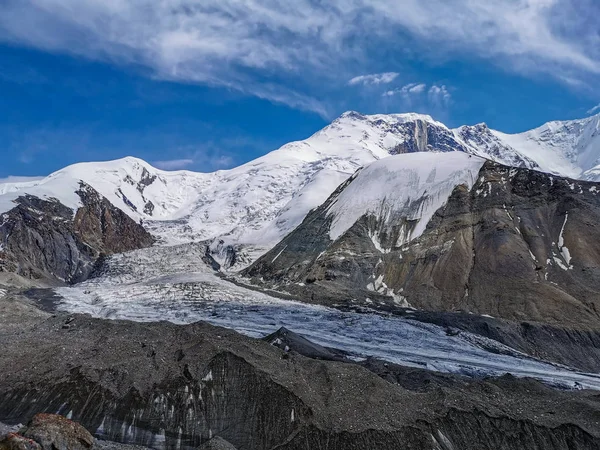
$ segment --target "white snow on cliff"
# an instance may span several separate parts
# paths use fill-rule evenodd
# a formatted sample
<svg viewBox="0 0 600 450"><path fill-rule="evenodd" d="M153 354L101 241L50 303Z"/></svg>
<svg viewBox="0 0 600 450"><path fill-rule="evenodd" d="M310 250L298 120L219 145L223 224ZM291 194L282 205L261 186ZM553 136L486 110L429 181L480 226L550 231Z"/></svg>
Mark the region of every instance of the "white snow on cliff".
<svg viewBox="0 0 600 450"><path fill-rule="evenodd" d="M336 240L364 215L372 215L385 223L401 218L418 222L410 235L406 237L405 243L421 235L432 216L445 203L456 186L464 184L470 189L477 178L478 173L485 159L460 152L446 153L417 153L398 155L373 163L360 172L356 177L340 194L330 207L328 213L333 219L329 233L332 240Z"/></svg>
<svg viewBox="0 0 600 450"><path fill-rule="evenodd" d="M389 155L389 150L408 139L406 132L397 128L398 124L420 120L435 123L430 116L410 114L363 116L349 111L325 128L303 141L292 142L260 158L233 169L207 173L184 171L169 172L157 169L140 159L129 157L114 161L76 164L61 170L40 181L29 183L0 184L0 213L11 209L17 196L27 193L45 198L55 197L69 207L77 208L80 200L75 193L81 180L90 185L134 219L144 219L154 233L162 236L171 243L220 238L235 242L272 246L298 225L309 211L323 203L335 188L361 167Z"/></svg>

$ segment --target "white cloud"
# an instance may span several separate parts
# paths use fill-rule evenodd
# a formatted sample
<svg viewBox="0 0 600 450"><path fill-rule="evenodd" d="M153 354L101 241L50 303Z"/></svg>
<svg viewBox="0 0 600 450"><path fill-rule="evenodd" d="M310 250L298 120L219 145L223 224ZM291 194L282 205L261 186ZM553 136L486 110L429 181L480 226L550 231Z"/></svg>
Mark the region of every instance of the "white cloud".
<svg viewBox="0 0 600 450"><path fill-rule="evenodd" d="M405 97L408 97L412 95L418 95L423 93L426 89L426 84L420 83L410 83L400 88L392 89L394 90L389 90L383 93L382 96L389 97L397 95L401 95Z"/></svg>
<svg viewBox="0 0 600 450"><path fill-rule="evenodd" d="M433 105L440 106L447 106L451 101L451 95L445 85L434 85L429 88L428 95L429 100Z"/></svg>
<svg viewBox="0 0 600 450"><path fill-rule="evenodd" d="M600 104L598 104L587 111L587 114L594 114L600 111Z"/></svg>
<svg viewBox="0 0 600 450"><path fill-rule="evenodd" d="M372 74L357 76L349 80L348 83L350 85L355 85L359 84L366 85L373 85L386 84L390 83L396 79L399 74L395 72L386 72L384 73Z"/></svg>
<svg viewBox="0 0 600 450"><path fill-rule="evenodd" d="M398 88L386 91L382 95L384 103L384 108L388 110L391 105L395 110L399 107L404 110L410 110L428 112L435 111L439 113L447 110L451 102L451 95L446 85L440 85L434 84L430 86L424 83L410 83Z"/></svg>
<svg viewBox="0 0 600 450"><path fill-rule="evenodd" d="M221 169L233 167L235 161L231 156L224 154L219 154L215 152L209 151L203 148L195 151L192 158L177 159L160 161L153 161L151 164L160 169L165 170L172 170L195 169L208 172Z"/></svg>
<svg viewBox="0 0 600 450"><path fill-rule="evenodd" d="M167 170L177 170L184 169L194 164L194 159L173 159L175 160L153 161L152 165L160 169Z"/></svg>
<svg viewBox="0 0 600 450"><path fill-rule="evenodd" d="M121 64L149 68L153 76L163 79L221 86L327 116L329 112L323 94L336 89L354 75L380 65L383 53L386 62L396 60L402 65L404 48L409 48L426 59L480 58L507 70L527 74L547 74L571 86L597 79L600 74L600 36L597 25L600 7L596 0L352 0L330 0L326 2L303 0L282 3L277 0L4 0L0 9L0 41ZM374 74L358 76L354 84L384 83L385 79ZM398 41L398 34L407 35L411 42Z"/></svg>

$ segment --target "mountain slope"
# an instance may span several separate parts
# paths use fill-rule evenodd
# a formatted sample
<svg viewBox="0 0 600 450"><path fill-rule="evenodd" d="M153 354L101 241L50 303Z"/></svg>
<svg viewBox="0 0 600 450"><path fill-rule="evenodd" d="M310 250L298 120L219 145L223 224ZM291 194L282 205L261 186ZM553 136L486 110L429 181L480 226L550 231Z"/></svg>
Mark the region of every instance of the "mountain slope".
<svg viewBox="0 0 600 450"><path fill-rule="evenodd" d="M532 170L511 168L487 161L482 167L478 158L457 153L441 155L430 154L400 155L370 166L342 186L320 207L308 215L303 224L248 269L245 274L261 284L286 291L316 302L394 308L410 306L420 309L443 311L461 310L513 320L531 320L561 325L596 328L600 325L600 235L596 225L600 220L600 184L560 178ZM394 177L381 175L381 165L402 180L414 179L421 189L412 197L392 183L382 192L382 181ZM435 178L436 170L460 164L472 167L469 176L456 176L452 173ZM355 191L378 192L379 200L364 203L359 196L349 195L356 201L350 205L344 198ZM410 160L416 156L423 158L411 173L405 172ZM433 213L425 205L439 208ZM342 216L344 227L338 226Z"/></svg>
<svg viewBox="0 0 600 450"><path fill-rule="evenodd" d="M536 161L542 171L585 180L599 180L597 167L600 163L600 116L596 115L585 119L577 120L549 122L536 129L522 133L513 135L506 134L496 131L491 132L496 137L518 151L521 154Z"/></svg>
<svg viewBox="0 0 600 450"><path fill-rule="evenodd" d="M93 271L96 263L105 256L150 246L154 241L151 235L140 225L134 221L88 185L81 181L76 193L80 200L80 204L76 209L72 209L54 199L43 199L28 194L18 197L13 208L0 216L0 273L7 272L48 283L62 282L72 283L86 279Z"/></svg>

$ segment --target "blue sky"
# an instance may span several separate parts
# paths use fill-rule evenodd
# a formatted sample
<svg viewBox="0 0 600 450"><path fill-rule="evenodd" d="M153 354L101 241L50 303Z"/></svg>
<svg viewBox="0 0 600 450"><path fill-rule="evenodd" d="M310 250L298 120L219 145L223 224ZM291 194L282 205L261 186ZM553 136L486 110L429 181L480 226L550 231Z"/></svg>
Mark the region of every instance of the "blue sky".
<svg viewBox="0 0 600 450"><path fill-rule="evenodd" d="M297 0L290 2L267 0L3 0L0 6L0 177L44 175L74 162L137 156L163 168L208 171L235 166L275 149L286 142L307 137L348 109L366 113L425 112L450 126L483 122L505 132L523 131L549 120L579 118L600 110L600 49L599 26L600 6L596 0L381 0Z"/></svg>

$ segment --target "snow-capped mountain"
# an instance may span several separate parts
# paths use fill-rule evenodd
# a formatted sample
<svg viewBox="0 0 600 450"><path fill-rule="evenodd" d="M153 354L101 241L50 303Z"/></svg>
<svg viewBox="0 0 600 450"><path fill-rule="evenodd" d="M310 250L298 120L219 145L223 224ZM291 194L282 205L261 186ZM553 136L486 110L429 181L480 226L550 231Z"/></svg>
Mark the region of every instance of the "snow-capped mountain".
<svg viewBox="0 0 600 450"><path fill-rule="evenodd" d="M0 184L0 212L11 210L16 198L25 193L43 198L55 198L75 210L81 201L75 192L81 179L138 222L141 218L152 232L171 242L221 238L227 241L271 247L300 223L309 211L320 205L343 182L360 168L390 155L406 153L460 151L513 166L531 168L556 174L589 180L600 180L600 140L598 133L600 116L565 122L552 122L522 134L510 135L489 129L485 124L452 129L426 115L413 114L366 115L348 111L326 127L305 140L290 143L260 158L233 169L207 173L184 171L162 171L141 160L130 157L110 162L74 164L39 181Z"/></svg>
<svg viewBox="0 0 600 450"><path fill-rule="evenodd" d="M600 181L600 114L583 119L566 121L555 121L547 123L535 129L523 133L511 135L495 131L490 132L496 137L520 154L536 162L541 171L591 181Z"/></svg>
<svg viewBox="0 0 600 450"><path fill-rule="evenodd" d="M438 154L421 152L394 156L373 163L341 185L321 206L310 212L302 223L273 248L241 273L252 282L266 288L279 290L314 303L394 310L409 307L431 311L465 311L513 320L532 320L564 326L586 326L596 329L600 324L598 315L600 276L596 268L600 260L599 231L595 225L600 221L600 184L561 177L533 170L514 168L460 152Z"/></svg>
<svg viewBox="0 0 600 450"><path fill-rule="evenodd" d="M461 184L471 188L485 159L471 156L461 152L449 152L442 155L428 152L420 152L411 154L393 156L383 161L374 162L360 172L332 203L328 208L327 213L331 220L329 235L332 241L336 240L355 224L363 215L368 214L377 216L382 228L402 218L411 224L400 235L394 245L398 247L422 234L427 224L435 212L445 203L455 187ZM373 242L378 246L378 237L373 235Z"/></svg>
<svg viewBox="0 0 600 450"><path fill-rule="evenodd" d="M304 141L292 142L269 154L236 168L212 173L197 173L186 171L167 172L155 168L141 160L130 157L111 162L74 164L40 181L0 185L0 211L8 211L18 196L27 193L45 198L53 196L69 207L76 208L80 200L75 193L80 179L84 181L136 220L143 219L153 231L171 241L227 237L230 241L259 244L271 246L300 223L308 211L322 203L336 187L361 167L397 152L425 150L452 150L453 142L443 147L427 145L427 139L414 132L416 124L421 124L426 133L431 128L448 130L429 116L413 114L365 116L350 111ZM399 148L410 144L410 149Z"/></svg>

